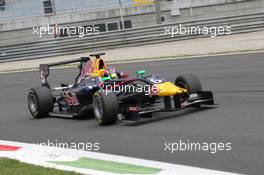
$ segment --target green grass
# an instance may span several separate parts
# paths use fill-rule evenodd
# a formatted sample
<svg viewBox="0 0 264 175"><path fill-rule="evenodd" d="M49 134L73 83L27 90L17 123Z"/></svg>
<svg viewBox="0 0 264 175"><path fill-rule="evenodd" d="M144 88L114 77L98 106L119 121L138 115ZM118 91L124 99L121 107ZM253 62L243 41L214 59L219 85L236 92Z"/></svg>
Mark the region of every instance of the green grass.
<svg viewBox="0 0 264 175"><path fill-rule="evenodd" d="M86 158L80 158L79 160L73 161L51 161L49 162L61 165L74 167L78 168L82 168L95 170L113 173L122 174L156 174L160 172L162 170L158 168L148 167L142 166L129 164L125 162L123 163L108 161L96 159Z"/></svg>
<svg viewBox="0 0 264 175"><path fill-rule="evenodd" d="M45 168L40 166L36 166L20 162L16 160L4 158L0 158L0 174L3 175L82 175L77 173L72 172L68 172L60 170L58 170L50 168Z"/></svg>

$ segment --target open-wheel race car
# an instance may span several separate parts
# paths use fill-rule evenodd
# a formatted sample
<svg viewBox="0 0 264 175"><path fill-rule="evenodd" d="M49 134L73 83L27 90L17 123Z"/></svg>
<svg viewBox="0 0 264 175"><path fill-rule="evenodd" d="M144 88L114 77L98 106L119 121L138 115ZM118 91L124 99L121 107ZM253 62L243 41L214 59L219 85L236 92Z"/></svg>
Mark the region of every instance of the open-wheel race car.
<svg viewBox="0 0 264 175"><path fill-rule="evenodd" d="M165 111L175 111L190 107L194 107L198 108L202 105L214 105L213 93L209 91L203 91L200 81L194 74L184 74L180 75L176 78L174 83L170 82L159 76L155 75L147 75L144 70L137 71L135 76L131 77L125 72L118 72L112 67L108 67L100 56L105 54L103 53L89 55L91 57L83 57L77 59L49 64L40 64L40 71L41 87L30 89L28 95L28 107L33 117L37 119L49 116L64 117L69 117L94 116L99 125L107 125L114 124L119 120L137 121L141 118L151 118L153 113ZM63 84L59 87L51 87L47 80L50 72L50 67L71 63L80 62L79 69L79 73L72 85ZM94 56L94 59L89 58Z"/></svg>

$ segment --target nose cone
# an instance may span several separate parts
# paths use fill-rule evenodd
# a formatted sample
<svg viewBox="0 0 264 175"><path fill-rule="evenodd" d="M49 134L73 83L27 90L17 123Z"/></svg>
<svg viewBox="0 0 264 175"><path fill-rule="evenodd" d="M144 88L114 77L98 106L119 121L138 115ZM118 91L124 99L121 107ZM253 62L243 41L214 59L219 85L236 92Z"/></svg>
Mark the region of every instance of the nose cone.
<svg viewBox="0 0 264 175"><path fill-rule="evenodd" d="M166 96L170 96L178 94L186 93L187 91L187 90L174 85L173 83L169 82L164 82L166 83L156 84L157 90L157 96L163 97Z"/></svg>

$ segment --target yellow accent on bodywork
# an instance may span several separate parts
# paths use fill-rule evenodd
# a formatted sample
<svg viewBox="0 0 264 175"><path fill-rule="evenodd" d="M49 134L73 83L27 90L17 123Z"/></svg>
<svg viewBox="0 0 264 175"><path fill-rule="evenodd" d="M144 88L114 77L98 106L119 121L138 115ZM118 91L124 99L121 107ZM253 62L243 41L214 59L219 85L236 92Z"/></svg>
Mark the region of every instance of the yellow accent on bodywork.
<svg viewBox="0 0 264 175"><path fill-rule="evenodd" d="M186 93L189 92L185 89L179 87L170 82L167 82L163 83L154 85L157 87L157 95L161 97L168 96L173 96L173 95Z"/></svg>

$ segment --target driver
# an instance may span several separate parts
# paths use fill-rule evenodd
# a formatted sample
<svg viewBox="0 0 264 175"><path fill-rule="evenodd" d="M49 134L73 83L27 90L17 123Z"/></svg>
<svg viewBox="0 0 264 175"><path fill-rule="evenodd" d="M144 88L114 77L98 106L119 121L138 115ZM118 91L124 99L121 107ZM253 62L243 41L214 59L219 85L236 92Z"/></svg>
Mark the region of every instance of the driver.
<svg viewBox="0 0 264 175"><path fill-rule="evenodd" d="M109 71L105 69L104 70L103 68L101 77L109 77L110 75L109 76Z"/></svg>
<svg viewBox="0 0 264 175"><path fill-rule="evenodd" d="M128 78L128 74L124 72L117 72L115 68L113 67L108 67L104 69L100 69L98 73L100 81L101 82L114 79L127 78ZM88 62L81 62L81 64L79 66L79 73L75 80L76 85L77 84L84 78L89 75L90 75L93 70L93 66L91 61L86 61Z"/></svg>

